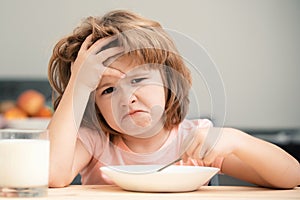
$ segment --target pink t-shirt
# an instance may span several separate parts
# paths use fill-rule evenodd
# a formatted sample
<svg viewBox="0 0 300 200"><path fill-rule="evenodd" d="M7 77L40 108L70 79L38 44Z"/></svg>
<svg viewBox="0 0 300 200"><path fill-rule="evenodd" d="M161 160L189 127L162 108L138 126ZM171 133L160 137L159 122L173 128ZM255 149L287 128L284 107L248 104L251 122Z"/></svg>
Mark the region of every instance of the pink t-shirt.
<svg viewBox="0 0 300 200"><path fill-rule="evenodd" d="M164 145L157 151L152 153L142 154L132 152L123 141L121 137L115 137L113 143L101 132L93 131L87 128L81 128L79 132L79 138L87 150L93 157L90 163L80 172L82 180L82 184L96 185L103 184L112 184L109 179L102 174L99 168L102 166L113 165L127 165L166 164L176 159L181 155L180 148L184 138L196 128L205 128L213 126L210 120L204 119L199 119L197 120L185 120L177 127L172 129ZM192 159L188 159L187 163L179 162L176 164L181 165L204 166L203 162ZM221 169L223 158L217 158L210 166L219 168Z"/></svg>

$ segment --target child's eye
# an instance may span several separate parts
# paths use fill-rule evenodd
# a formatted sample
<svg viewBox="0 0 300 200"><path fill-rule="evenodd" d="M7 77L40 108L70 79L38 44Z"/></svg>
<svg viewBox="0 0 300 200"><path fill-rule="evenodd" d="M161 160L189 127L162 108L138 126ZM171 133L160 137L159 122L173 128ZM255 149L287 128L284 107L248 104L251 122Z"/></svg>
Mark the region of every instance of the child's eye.
<svg viewBox="0 0 300 200"><path fill-rule="evenodd" d="M140 82L146 79L147 78L137 78L132 80L131 79L131 84L135 84Z"/></svg>
<svg viewBox="0 0 300 200"><path fill-rule="evenodd" d="M106 89L102 92L102 95L107 94L109 94L113 92L114 90L115 92L115 87L110 87Z"/></svg>

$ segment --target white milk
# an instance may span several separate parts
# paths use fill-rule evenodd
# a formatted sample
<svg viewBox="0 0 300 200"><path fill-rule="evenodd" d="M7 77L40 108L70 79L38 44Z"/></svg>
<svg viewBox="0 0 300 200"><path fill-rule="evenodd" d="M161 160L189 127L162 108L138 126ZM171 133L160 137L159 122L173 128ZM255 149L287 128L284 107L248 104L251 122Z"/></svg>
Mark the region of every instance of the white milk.
<svg viewBox="0 0 300 200"><path fill-rule="evenodd" d="M0 187L31 187L48 186L49 164L49 149L50 144L48 140L26 139L0 139Z"/></svg>

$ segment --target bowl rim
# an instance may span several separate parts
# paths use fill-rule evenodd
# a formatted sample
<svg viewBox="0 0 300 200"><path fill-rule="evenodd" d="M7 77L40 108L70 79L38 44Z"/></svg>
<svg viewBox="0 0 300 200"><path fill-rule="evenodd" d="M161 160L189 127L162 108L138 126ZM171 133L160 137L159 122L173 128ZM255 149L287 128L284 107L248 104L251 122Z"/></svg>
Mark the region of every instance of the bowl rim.
<svg viewBox="0 0 300 200"><path fill-rule="evenodd" d="M105 166L102 166L98 169L105 171L113 171L117 173L126 174L138 175L149 174L157 173L158 174L164 174L169 173L167 174L174 173L178 173L178 171L173 169L176 168L185 168L185 170L183 171L179 171L182 173L193 173L196 171L206 169L204 170L209 170L219 172L220 170L219 168L215 167L204 166L186 165L172 165L160 171L156 171L155 169L159 169L162 165L109 165ZM153 167L154 168L150 170L138 171L127 171L121 168L134 167L143 167L141 166L149 167Z"/></svg>

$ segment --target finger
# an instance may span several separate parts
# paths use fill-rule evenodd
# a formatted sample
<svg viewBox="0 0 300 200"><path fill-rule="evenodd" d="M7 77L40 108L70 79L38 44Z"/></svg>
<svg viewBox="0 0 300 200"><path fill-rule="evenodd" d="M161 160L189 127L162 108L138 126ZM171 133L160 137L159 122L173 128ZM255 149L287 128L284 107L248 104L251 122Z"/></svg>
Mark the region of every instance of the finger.
<svg viewBox="0 0 300 200"><path fill-rule="evenodd" d="M122 52L118 53L115 55L110 57L103 62L102 62L104 66L108 67L109 66L114 62L120 57L124 55L124 54L123 50Z"/></svg>
<svg viewBox="0 0 300 200"><path fill-rule="evenodd" d="M110 43L117 39L117 37L115 36L112 36L108 37L102 38L96 41L89 49L89 51L93 54L99 54L97 53L102 52L102 48L109 44Z"/></svg>
<svg viewBox="0 0 300 200"><path fill-rule="evenodd" d="M186 163L188 161L188 157L189 157L185 152L181 157L183 162Z"/></svg>
<svg viewBox="0 0 300 200"><path fill-rule="evenodd" d="M86 37L86 38L82 44L80 50L87 50L89 45L91 44L92 36L92 34L90 34L90 35Z"/></svg>
<svg viewBox="0 0 300 200"><path fill-rule="evenodd" d="M218 155L219 154L214 151L211 151L207 153L203 159L203 162L207 165L211 165L216 159Z"/></svg>
<svg viewBox="0 0 300 200"><path fill-rule="evenodd" d="M107 49L103 51L102 51L96 55L101 63L105 64L105 66L109 66L114 61L118 58L123 55L124 49L123 47L115 47Z"/></svg>
<svg viewBox="0 0 300 200"><path fill-rule="evenodd" d="M123 78L127 75L125 73L117 69L109 67L105 67L104 72L103 70L102 76L109 76L119 78Z"/></svg>

